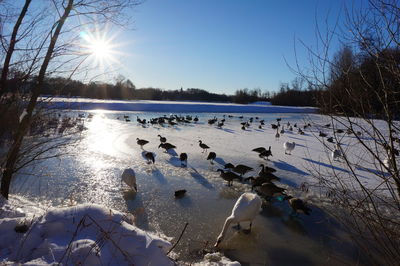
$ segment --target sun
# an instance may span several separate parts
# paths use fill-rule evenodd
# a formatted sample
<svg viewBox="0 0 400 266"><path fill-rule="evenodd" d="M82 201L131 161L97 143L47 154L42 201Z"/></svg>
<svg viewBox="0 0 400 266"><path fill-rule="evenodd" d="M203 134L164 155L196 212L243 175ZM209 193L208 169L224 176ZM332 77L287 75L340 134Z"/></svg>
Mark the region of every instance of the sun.
<svg viewBox="0 0 400 266"><path fill-rule="evenodd" d="M89 44L89 47L88 47L92 55L93 54L95 57L100 58L107 58L111 56L112 54L112 48L110 44L107 41L103 40L92 40L91 44Z"/></svg>
<svg viewBox="0 0 400 266"><path fill-rule="evenodd" d="M103 68L114 63L118 63L116 57L118 54L116 47L118 46L115 42L115 36L109 36L108 31L101 31L97 30L91 31L84 31L80 32L82 53L88 56L91 60L94 65Z"/></svg>

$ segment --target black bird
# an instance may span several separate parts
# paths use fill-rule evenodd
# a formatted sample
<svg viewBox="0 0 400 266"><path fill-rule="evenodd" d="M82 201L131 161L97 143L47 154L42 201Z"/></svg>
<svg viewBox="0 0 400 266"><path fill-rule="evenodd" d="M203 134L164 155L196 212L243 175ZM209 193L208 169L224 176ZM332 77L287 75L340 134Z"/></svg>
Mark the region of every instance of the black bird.
<svg viewBox="0 0 400 266"><path fill-rule="evenodd" d="M257 174L261 175L265 173L272 173L276 172L276 169L272 168L273 167L264 166L264 164L260 164L260 166L261 168L259 173Z"/></svg>
<svg viewBox="0 0 400 266"><path fill-rule="evenodd" d="M210 163L213 164L213 162L216 157L216 153L214 152L210 152L207 158L207 160L210 160Z"/></svg>
<svg viewBox="0 0 400 266"><path fill-rule="evenodd" d="M232 172L228 171L225 172L224 170L220 169L216 170L220 172L220 176L226 181L228 182L228 186L231 186L233 182L234 179L239 179L241 182L242 178L242 177Z"/></svg>
<svg viewBox="0 0 400 266"><path fill-rule="evenodd" d="M249 167L248 166L239 164L240 165L236 165L233 169L233 171L239 174L241 175L239 176L242 176L248 172L253 170L253 168Z"/></svg>
<svg viewBox="0 0 400 266"><path fill-rule="evenodd" d="M160 137L160 142L163 143L164 143L168 140L166 138L161 136L162 135L158 135L159 139Z"/></svg>
<svg viewBox="0 0 400 266"><path fill-rule="evenodd" d="M342 134L340 133L344 133L344 130L342 129L337 129L336 132L337 133Z"/></svg>
<svg viewBox="0 0 400 266"><path fill-rule="evenodd" d="M265 158L265 156L267 160L269 160L268 157L270 156L274 156L272 155L271 146L269 146L269 149L261 152L259 155L260 158Z"/></svg>
<svg viewBox="0 0 400 266"><path fill-rule="evenodd" d="M234 167L234 165L230 163L226 163L228 164L225 164L224 168L227 169L233 169Z"/></svg>
<svg viewBox="0 0 400 266"><path fill-rule="evenodd" d="M320 137L325 137L328 135L320 131L319 134Z"/></svg>
<svg viewBox="0 0 400 266"><path fill-rule="evenodd" d="M291 207L293 211L293 213L298 213L298 211L302 211L304 214L309 215L310 215L311 209L308 207L306 205L301 199L292 197L293 196L286 196L285 199L288 200L289 204Z"/></svg>
<svg viewBox="0 0 400 266"><path fill-rule="evenodd" d="M211 147L207 146L204 142L203 144L201 140L199 140L199 145L203 150L202 154L203 153L205 152Z"/></svg>
<svg viewBox="0 0 400 266"><path fill-rule="evenodd" d="M327 141L331 143L335 142L333 141L333 137L329 137L328 139L327 137Z"/></svg>
<svg viewBox="0 0 400 266"><path fill-rule="evenodd" d="M181 166L184 166L184 162L183 164L184 161L186 166L187 166L187 159L188 157L186 153L181 153L180 156Z"/></svg>
<svg viewBox="0 0 400 266"><path fill-rule="evenodd" d="M143 148L143 146L147 144L148 142L149 144L149 141L142 139L137 138L137 144L141 146L142 150Z"/></svg>
<svg viewBox="0 0 400 266"><path fill-rule="evenodd" d="M186 191L184 188L183 190L179 190L175 191L174 196L177 198L181 198L185 195Z"/></svg>
<svg viewBox="0 0 400 266"><path fill-rule="evenodd" d="M263 183L258 190L262 195L268 198L271 198L277 194L282 194L284 193L286 189L275 185L276 184L269 182L265 182L267 183Z"/></svg>
<svg viewBox="0 0 400 266"><path fill-rule="evenodd" d="M145 155L146 160L147 158L148 163L151 163L151 161L154 165L155 161L155 158L153 153L151 152L146 152Z"/></svg>
<svg viewBox="0 0 400 266"><path fill-rule="evenodd" d="M159 149L160 147L166 150L164 151L166 152L170 149L175 149L176 147L176 146L169 143L161 143L158 147Z"/></svg>
<svg viewBox="0 0 400 266"><path fill-rule="evenodd" d="M274 124L271 124L272 129L278 129L278 125Z"/></svg>

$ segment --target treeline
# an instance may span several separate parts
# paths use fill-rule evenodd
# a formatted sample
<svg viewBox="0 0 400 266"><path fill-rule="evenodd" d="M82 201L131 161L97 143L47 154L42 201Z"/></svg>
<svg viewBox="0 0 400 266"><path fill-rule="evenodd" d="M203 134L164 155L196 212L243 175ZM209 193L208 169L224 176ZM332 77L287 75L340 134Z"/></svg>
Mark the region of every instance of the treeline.
<svg viewBox="0 0 400 266"><path fill-rule="evenodd" d="M278 93L274 93L271 99L271 104L276 105L301 106L305 106L318 107L318 99L321 93L321 90L316 89L309 85L306 89L303 87L305 82L302 78L295 78L290 85L286 83L280 84L280 89Z"/></svg>

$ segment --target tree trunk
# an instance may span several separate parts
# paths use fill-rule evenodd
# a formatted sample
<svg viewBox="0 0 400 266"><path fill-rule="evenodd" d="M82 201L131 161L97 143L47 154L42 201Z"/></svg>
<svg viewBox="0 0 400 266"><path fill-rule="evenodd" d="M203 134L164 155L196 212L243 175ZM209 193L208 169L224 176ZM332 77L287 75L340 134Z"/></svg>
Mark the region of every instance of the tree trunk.
<svg viewBox="0 0 400 266"><path fill-rule="evenodd" d="M57 26L52 37L45 57L40 69L38 77L36 83L32 89L32 95L30 99L29 103L26 109L27 113L20 123L16 135L15 133L14 141L9 151L6 164L5 170L2 177L0 191L3 197L8 198L11 181L14 172L15 166L21 146L24 137L31 121L32 115L42 88L45 75L48 65L51 59L54 48L62 28L72 9L74 0L69 0L67 6L64 10L64 13L58 22Z"/></svg>
<svg viewBox="0 0 400 266"><path fill-rule="evenodd" d="M13 53L15 48L15 44L17 43L17 35L20 25L21 25L29 6L31 2L31 0L26 0L16 23L14 26L6 56L4 61L0 82L0 98L6 91L7 83L7 79L9 70L9 66L11 59Z"/></svg>

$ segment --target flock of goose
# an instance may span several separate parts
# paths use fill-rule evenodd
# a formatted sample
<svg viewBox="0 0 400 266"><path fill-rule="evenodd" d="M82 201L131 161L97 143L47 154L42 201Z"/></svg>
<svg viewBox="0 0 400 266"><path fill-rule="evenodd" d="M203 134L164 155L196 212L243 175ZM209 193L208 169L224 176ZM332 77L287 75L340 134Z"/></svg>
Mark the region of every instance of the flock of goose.
<svg viewBox="0 0 400 266"><path fill-rule="evenodd" d="M253 219L259 213L262 201L261 197L268 201L276 198L281 201L287 201L292 209L292 214L297 214L299 211L309 216L311 209L300 199L287 194L287 189L274 184L281 179L275 175L276 169L260 163L260 169L255 177L251 176L244 179L245 174L254 170L253 168L242 164L234 165L228 162L223 169L217 169L221 178L227 182L228 186L232 186L233 181L246 182L250 182L251 190L255 190L258 193L248 192L241 195L233 208L232 213L226 220L222 231L217 240L215 246L218 246L225 236L228 228L231 223L237 223L240 228L240 222L250 221L250 229L246 232L250 232ZM174 126L180 123L184 123L199 122L197 115L194 119L190 116L183 117L174 115L169 117L165 116L148 120L137 117L137 122L143 126L150 124L154 124ZM273 155L271 149L271 145L269 148L259 147L252 149L259 157L268 161ZM126 174L125 170L122 176L122 180L136 191L137 191L133 169L130 169ZM162 148L167 152L172 149L176 149L176 146L168 142L165 136L158 135L160 142L158 148ZM285 133L285 127L280 124L281 120L279 117L276 124L271 124L272 129L276 129L276 140ZM286 129L292 131L297 128L297 134L304 135L304 130L312 126L309 124L304 125L302 130L297 124L292 125L287 121ZM290 155L296 146L296 142L285 142L283 145L284 153ZM216 124L218 128L223 128L225 121L225 114L223 119L219 120L215 117L208 120L208 124L212 125ZM336 142L336 148L332 153L332 158L336 160L342 157L340 144ZM149 164L155 164L155 157L152 152L144 151L143 154ZM182 167L187 167L188 153L180 153L179 157ZM254 118L250 118L247 122L241 122L241 129L245 130L253 124ZM198 144L204 154L208 152L209 146L200 139ZM213 165L216 158L216 152L209 152L207 158ZM143 139L137 138L137 144L142 148L150 141ZM175 192L175 197L183 197L187 190L180 190ZM260 120L257 116L255 119L260 123L258 128L262 128L265 124L264 120ZM320 131L319 137L326 138L328 135ZM328 143L333 139L327 138ZM127 122L129 117L124 117ZM234 116L227 116L231 118Z"/></svg>

